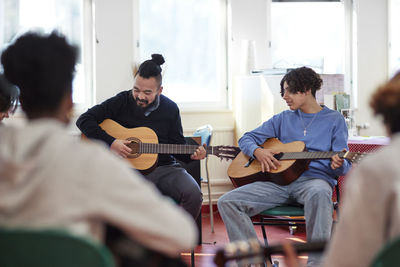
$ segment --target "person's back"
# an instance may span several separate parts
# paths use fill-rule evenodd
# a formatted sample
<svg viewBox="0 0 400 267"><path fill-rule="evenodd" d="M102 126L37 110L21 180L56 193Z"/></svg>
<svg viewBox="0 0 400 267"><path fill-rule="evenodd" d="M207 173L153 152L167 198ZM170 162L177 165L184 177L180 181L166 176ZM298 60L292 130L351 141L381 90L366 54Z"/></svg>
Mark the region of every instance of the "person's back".
<svg viewBox="0 0 400 267"><path fill-rule="evenodd" d="M337 266L344 267L369 266L378 252L387 242L400 236L400 166L399 162L400 152L400 74L397 75L373 94L370 104L375 114L382 115L387 131L391 138L391 142L379 151L365 158L359 165L354 168L346 180L345 189L340 211L340 218L327 251L323 266Z"/></svg>
<svg viewBox="0 0 400 267"><path fill-rule="evenodd" d="M181 250L192 248L197 240L196 227L191 218L180 208L168 199L161 196L152 184L144 180L140 174L133 172L129 165L116 157L99 144L82 142L66 133L65 127L69 120L68 115L72 108L72 80L76 57L73 47L69 46L64 37L54 33L47 36L29 33L19 38L3 52L1 59L7 79L18 85L21 91L21 105L29 120L26 126L18 128L4 127L0 130L0 226L44 228L63 228L101 240L105 224L109 224L121 230L130 238L149 248L168 255L177 256ZM35 69L30 64L40 66ZM26 49L35 53L26 53Z"/></svg>
<svg viewBox="0 0 400 267"><path fill-rule="evenodd" d="M153 185L141 178L138 174L134 175L129 165L109 153L99 144L80 142L66 133L62 124L44 119L35 121L22 128L4 127L0 131L0 168L1 172L0 195L0 225L42 227L60 227L69 229L79 234L89 235L101 241L103 234L103 224L107 222L125 230L134 231L131 237L153 249L172 254L190 248L196 238L189 215L180 211L172 201L162 199ZM158 218L164 218L162 223L157 224ZM181 218L179 223L174 218ZM163 243L162 239L170 241Z"/></svg>

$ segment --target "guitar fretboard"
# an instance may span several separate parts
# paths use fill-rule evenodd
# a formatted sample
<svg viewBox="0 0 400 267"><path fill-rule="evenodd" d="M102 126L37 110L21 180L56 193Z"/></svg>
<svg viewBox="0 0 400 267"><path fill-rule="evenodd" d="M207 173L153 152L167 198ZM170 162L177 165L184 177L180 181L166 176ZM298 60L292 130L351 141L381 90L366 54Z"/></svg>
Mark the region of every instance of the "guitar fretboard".
<svg viewBox="0 0 400 267"><path fill-rule="evenodd" d="M198 147L198 145L194 145L172 144L162 144L144 143L140 143L139 148L139 153L144 154L192 154ZM213 147L210 146L206 148L207 155L208 154L213 154Z"/></svg>
<svg viewBox="0 0 400 267"><path fill-rule="evenodd" d="M286 152L278 159L282 160L286 160L305 159L328 159L338 153L339 157L343 157L344 153L345 152L339 151L340 152L331 151L323 152L325 151L318 152Z"/></svg>

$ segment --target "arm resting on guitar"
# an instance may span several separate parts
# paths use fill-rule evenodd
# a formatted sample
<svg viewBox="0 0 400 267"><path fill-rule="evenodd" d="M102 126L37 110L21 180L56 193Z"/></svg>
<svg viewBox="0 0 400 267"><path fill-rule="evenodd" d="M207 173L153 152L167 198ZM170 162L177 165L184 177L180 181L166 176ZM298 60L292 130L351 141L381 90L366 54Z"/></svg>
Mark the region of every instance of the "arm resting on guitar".
<svg viewBox="0 0 400 267"><path fill-rule="evenodd" d="M254 153L256 149L260 147L259 145L264 143L267 139L276 137L280 137L276 134L275 129L277 126L274 125L275 122L271 119L262 124L262 125L253 130L249 132L247 132L238 140L239 146L243 153L249 156L253 156ZM280 114L274 116L274 118L281 115L278 115Z"/></svg>

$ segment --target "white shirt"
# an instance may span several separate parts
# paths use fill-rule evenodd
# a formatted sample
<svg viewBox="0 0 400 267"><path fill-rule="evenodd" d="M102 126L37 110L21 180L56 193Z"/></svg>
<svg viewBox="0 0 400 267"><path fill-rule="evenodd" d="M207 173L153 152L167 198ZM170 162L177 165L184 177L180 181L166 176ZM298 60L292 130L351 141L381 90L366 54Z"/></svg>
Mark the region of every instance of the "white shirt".
<svg viewBox="0 0 400 267"><path fill-rule="evenodd" d="M65 228L82 235L88 235L98 240L102 239L103 224L107 222L124 231L127 235L151 249L173 256L194 246L197 238L197 229L192 217L167 198L162 196L155 187L138 173L132 170L129 164L118 158L101 145L96 143L80 141L66 133L64 125L54 120L36 120L21 128L9 127L0 127L0 225L14 227L51 228Z"/></svg>
<svg viewBox="0 0 400 267"><path fill-rule="evenodd" d="M325 260L323 265L328 267L335 266L345 267L370 266L374 258L385 243L400 236L400 134L393 136L391 143L390 143L379 151L364 159L358 166L354 166L347 178L344 188L343 202L340 208L339 221L334 231L331 241L328 246Z"/></svg>

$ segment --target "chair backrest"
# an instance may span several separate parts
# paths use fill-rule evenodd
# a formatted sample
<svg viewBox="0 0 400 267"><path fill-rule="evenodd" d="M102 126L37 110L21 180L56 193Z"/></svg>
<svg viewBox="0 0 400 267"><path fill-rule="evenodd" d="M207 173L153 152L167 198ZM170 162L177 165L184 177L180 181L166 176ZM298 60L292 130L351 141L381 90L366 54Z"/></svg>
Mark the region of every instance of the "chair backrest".
<svg viewBox="0 0 400 267"><path fill-rule="evenodd" d="M213 132L212 126L207 124L208 125L204 125L196 129L196 130L193 134L193 136L197 136L201 137L201 142L202 144L206 144L208 146L210 145L212 134L212 130Z"/></svg>
<svg viewBox="0 0 400 267"><path fill-rule="evenodd" d="M76 236L62 230L40 230L18 229L6 229L2 228L0 231L0 266L5 267L26 267L30 266L51 267L107 267L115 267L111 252L104 246L94 241L81 237Z"/></svg>
<svg viewBox="0 0 400 267"><path fill-rule="evenodd" d="M400 260L400 238L399 238L387 243L376 255L371 265L371 267L392 267L399 266Z"/></svg>

